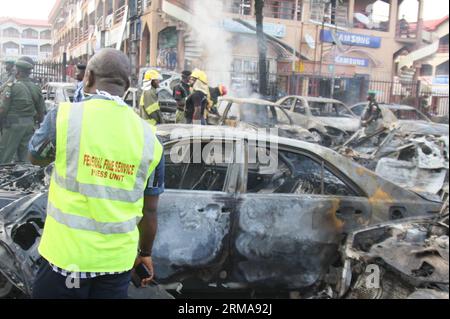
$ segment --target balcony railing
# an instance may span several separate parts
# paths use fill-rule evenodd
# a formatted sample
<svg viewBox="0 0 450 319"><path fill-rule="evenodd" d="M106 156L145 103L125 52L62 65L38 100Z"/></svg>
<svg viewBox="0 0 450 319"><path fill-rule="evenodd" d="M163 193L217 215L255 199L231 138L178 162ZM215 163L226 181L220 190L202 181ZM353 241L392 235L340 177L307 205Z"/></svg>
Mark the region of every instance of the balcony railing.
<svg viewBox="0 0 450 319"><path fill-rule="evenodd" d="M270 18L282 19L287 20L301 20L302 12L302 4L300 0L297 8L295 7L295 0L287 1L274 1L270 0L266 2L264 8L264 16Z"/></svg>
<svg viewBox="0 0 450 319"><path fill-rule="evenodd" d="M114 13L114 23L118 23L121 22L125 13L126 5L117 9Z"/></svg>

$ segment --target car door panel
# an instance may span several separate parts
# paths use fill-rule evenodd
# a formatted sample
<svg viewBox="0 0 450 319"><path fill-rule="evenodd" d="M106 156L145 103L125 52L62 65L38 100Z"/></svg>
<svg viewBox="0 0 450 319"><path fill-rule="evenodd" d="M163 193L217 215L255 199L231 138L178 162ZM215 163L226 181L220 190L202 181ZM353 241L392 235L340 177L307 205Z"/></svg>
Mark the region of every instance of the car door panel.
<svg viewBox="0 0 450 319"><path fill-rule="evenodd" d="M240 197L239 202L237 220L233 238L238 256L235 261L236 271L242 275L245 281L266 286L283 285L293 288L305 287L313 284L324 274L330 265L337 258L337 250L342 234L368 224L370 217L370 206L367 199L361 197L327 196L316 195L254 194L247 194Z"/></svg>
<svg viewBox="0 0 450 319"><path fill-rule="evenodd" d="M182 273L190 269L200 269L208 266L218 261L226 249L226 237L229 233L230 223L230 215L232 211L234 197L225 193L217 192L199 191L167 190L161 197L158 212L158 232L154 243L153 256L155 267L155 271L160 279L165 279L175 274Z"/></svg>
<svg viewBox="0 0 450 319"><path fill-rule="evenodd" d="M192 157L194 153L193 141L185 141L165 145L165 178L166 190L161 196L158 208L158 231L154 242L153 255L155 270L159 280L166 280L173 279L175 275L195 276L195 271L202 271L221 263L228 250L229 242L227 238L230 231L230 220L234 210L235 195L232 190L236 189L236 166L232 164L224 165L202 157L201 162L197 163ZM182 145L189 146L189 150L185 151L183 160L179 162L173 158L172 152ZM206 148L210 146L209 142L218 143L216 147L212 147L208 152L214 152L219 146L226 148L225 143L209 141L202 141L202 154L205 155ZM215 153L209 153L213 157Z"/></svg>

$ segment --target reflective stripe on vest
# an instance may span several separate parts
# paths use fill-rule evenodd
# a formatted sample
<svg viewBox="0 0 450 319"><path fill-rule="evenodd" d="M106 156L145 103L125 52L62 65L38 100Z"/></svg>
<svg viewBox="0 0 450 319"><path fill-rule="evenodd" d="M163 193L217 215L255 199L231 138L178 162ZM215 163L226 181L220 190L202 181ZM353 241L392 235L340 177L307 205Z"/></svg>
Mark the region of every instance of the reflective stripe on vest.
<svg viewBox="0 0 450 319"><path fill-rule="evenodd" d="M145 109L148 115L150 115L154 112L160 110L159 104L160 103L156 102L150 105Z"/></svg>
<svg viewBox="0 0 450 319"><path fill-rule="evenodd" d="M50 202L48 202L47 210L47 214L55 219L57 222L73 229L77 229L82 230L91 231L103 234L115 234L128 233L134 230L136 226L142 218L133 218L127 221L122 222L110 223L99 222L92 219L81 216L65 213L58 209Z"/></svg>
<svg viewBox="0 0 450 319"><path fill-rule="evenodd" d="M153 155L154 147L154 137L149 130L144 129L144 139L146 147L143 148L143 156L137 174L134 189L130 191L126 190L122 190L119 192L114 188L106 186L78 183L76 178L78 171L78 160L73 160L79 158L81 136L83 116L84 107L84 103L75 103L71 108L69 118L67 142L68 153L66 159L66 178L60 176L55 169L55 181L62 187L68 190L90 197L124 201L127 202L135 202L142 197L141 185L145 184L149 164L147 159ZM72 159L68 161L67 159Z"/></svg>

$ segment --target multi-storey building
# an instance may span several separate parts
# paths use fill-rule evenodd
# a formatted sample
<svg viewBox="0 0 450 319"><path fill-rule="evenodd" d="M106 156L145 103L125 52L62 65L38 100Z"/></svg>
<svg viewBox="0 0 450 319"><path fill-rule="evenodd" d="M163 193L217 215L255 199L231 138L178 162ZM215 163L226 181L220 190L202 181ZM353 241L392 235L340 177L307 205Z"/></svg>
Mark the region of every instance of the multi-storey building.
<svg viewBox="0 0 450 319"><path fill-rule="evenodd" d="M49 17L53 27L54 57L59 59L64 51L69 57L86 59L97 49L103 47L120 47L134 58L136 67L156 66L181 70L186 67L202 67L211 74L229 70L232 83L255 80L258 66L258 53L255 26L254 0L58 0ZM393 77L406 70L418 77L421 66L421 59L405 64L406 58L411 52L435 42L433 34L424 28L422 18L423 0L419 0L418 22L416 28L407 27L409 31L405 32L405 21L401 20L400 13L404 0L266 0L264 11L264 30L268 39L267 59L272 81L284 92L307 93L314 89L310 83L317 82L316 94L326 95L330 88L338 83L340 90L351 92L359 96L347 98L351 100L359 99L360 92L369 79L392 81ZM308 77L323 77L323 81L309 81ZM331 82L330 78L336 78L338 82Z"/></svg>
<svg viewBox="0 0 450 319"><path fill-rule="evenodd" d="M47 21L22 19L6 17L0 17L0 59L9 58L13 58L15 59L22 55L25 55L31 57L36 60L46 60L52 58L52 47L51 26Z"/></svg>

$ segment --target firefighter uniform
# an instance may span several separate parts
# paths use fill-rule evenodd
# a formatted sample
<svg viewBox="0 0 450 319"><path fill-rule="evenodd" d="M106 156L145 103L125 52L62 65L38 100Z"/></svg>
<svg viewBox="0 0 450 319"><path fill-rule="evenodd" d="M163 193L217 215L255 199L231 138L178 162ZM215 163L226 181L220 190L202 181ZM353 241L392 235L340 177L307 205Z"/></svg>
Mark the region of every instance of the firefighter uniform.
<svg viewBox="0 0 450 319"><path fill-rule="evenodd" d="M154 70L151 70L146 72L144 80L144 84L143 91L140 101L140 106L144 111L144 118L150 125L154 126L158 124L162 124L164 122L163 119L159 104L158 94L157 90L159 86L159 82L162 78L158 72Z"/></svg>

